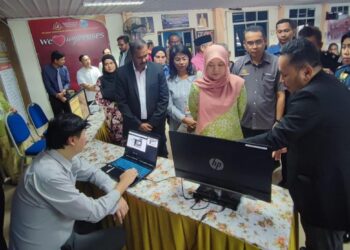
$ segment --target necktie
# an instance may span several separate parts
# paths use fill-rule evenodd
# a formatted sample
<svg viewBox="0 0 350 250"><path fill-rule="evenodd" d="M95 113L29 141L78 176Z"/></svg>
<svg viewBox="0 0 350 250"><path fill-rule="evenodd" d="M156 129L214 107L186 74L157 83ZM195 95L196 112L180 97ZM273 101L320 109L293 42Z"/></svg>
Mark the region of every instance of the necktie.
<svg viewBox="0 0 350 250"><path fill-rule="evenodd" d="M60 93L63 89L63 86L62 81L59 70L59 67L57 70L57 80Z"/></svg>

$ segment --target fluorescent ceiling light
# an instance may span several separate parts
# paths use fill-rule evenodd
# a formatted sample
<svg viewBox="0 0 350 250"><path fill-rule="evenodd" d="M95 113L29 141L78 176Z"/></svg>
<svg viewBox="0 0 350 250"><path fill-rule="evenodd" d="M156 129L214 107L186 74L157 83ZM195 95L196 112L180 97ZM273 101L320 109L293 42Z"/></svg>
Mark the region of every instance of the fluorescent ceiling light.
<svg viewBox="0 0 350 250"><path fill-rule="evenodd" d="M84 2L83 6L86 7L92 7L115 6L132 5L140 5L144 3L144 1L117 1L113 2Z"/></svg>

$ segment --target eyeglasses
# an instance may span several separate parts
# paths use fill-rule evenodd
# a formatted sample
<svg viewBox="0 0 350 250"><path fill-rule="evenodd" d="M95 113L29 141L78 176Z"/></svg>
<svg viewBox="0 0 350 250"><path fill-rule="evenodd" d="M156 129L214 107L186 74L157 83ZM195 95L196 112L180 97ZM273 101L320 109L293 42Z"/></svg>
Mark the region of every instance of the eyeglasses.
<svg viewBox="0 0 350 250"><path fill-rule="evenodd" d="M260 40L251 41L247 41L245 42L247 46L252 47L253 47L255 43L256 46L261 46L264 42L264 40L262 39L258 39Z"/></svg>

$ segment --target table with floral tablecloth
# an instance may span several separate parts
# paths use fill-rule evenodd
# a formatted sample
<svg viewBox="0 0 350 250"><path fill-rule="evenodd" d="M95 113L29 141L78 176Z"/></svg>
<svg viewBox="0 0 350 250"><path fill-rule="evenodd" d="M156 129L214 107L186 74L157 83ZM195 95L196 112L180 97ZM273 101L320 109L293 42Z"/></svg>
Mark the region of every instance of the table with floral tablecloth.
<svg viewBox="0 0 350 250"><path fill-rule="evenodd" d="M147 178L128 190L126 197L130 207L130 211L125 223L128 235L127 244L128 249L214 249L264 249L268 250L281 249L296 249L296 244L294 228L293 203L287 190L272 184L272 202L268 203L243 197L236 211L226 208L223 211L221 206L202 201L194 205L195 201L190 198L193 192L197 188L198 184L176 178L172 159L158 158L156 168ZM124 154L124 148L100 141L92 138L80 156L100 167ZM96 129L103 121L99 123L101 116L96 115L90 122L92 126L88 130ZM94 131L88 131L92 137Z"/></svg>

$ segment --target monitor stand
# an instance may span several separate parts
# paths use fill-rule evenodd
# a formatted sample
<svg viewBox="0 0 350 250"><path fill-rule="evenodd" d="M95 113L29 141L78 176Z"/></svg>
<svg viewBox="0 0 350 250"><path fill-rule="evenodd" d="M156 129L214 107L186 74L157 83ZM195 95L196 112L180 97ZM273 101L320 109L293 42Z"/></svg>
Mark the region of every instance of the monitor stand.
<svg viewBox="0 0 350 250"><path fill-rule="evenodd" d="M222 206L227 207L233 210L236 210L240 202L241 195L237 193L233 192L225 191L221 189L217 189L206 185L201 184L194 193L193 197L197 200L207 199L208 201Z"/></svg>

